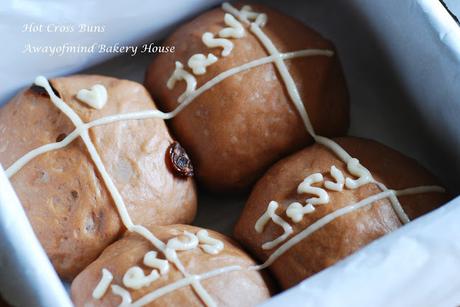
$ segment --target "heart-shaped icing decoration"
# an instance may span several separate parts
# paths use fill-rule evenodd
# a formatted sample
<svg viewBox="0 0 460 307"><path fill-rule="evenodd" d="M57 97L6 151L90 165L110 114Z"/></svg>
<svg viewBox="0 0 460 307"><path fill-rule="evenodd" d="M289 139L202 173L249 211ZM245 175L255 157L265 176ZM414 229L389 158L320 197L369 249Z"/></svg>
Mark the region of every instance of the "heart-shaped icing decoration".
<svg viewBox="0 0 460 307"><path fill-rule="evenodd" d="M107 101L108 96L106 88L102 85L100 84L96 84L92 86L90 90L86 89L81 89L77 94L77 99L85 103L91 107L97 109L102 109L105 105Z"/></svg>

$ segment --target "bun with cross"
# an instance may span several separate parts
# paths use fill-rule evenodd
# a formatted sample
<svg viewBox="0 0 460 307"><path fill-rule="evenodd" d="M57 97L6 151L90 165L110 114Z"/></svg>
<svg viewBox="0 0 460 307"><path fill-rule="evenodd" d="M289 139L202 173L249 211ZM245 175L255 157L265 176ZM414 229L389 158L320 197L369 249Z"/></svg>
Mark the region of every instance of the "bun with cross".
<svg viewBox="0 0 460 307"><path fill-rule="evenodd" d="M313 142L303 127L302 119L290 97L291 93L285 85L276 60L283 62L297 87L312 122L320 134L328 136L345 135L348 126L349 112L348 93L338 56L333 45L319 34L298 21L275 10L259 5L248 6L242 5L232 6L224 4L223 8L211 10L182 25L164 43L176 46L175 53L156 55L146 74L145 84L162 111L170 111L184 104L190 103L178 116L169 122L172 131L190 155L196 169L197 180L214 191L233 191L247 189L268 167L281 158ZM251 22L260 28L272 42L274 48L267 49L251 28Z"/></svg>
<svg viewBox="0 0 460 307"><path fill-rule="evenodd" d="M39 239L60 276L66 279L71 279L99 255L104 248L118 238L125 230L110 192L100 170L94 162L86 144L75 130L75 125L66 114L54 105L42 86L35 85L19 94L0 110L0 138L4 147L0 152L0 163L5 167L15 190ZM172 167L170 146L178 146L171 137L162 119L150 119L118 121L92 127L87 130L89 139L113 183L126 203L126 207L134 222L164 224L191 222L195 216L196 198L193 180ZM124 113L157 109L143 85L130 81L95 75L76 75L51 80L53 94L59 96L81 121L87 123ZM29 154L38 147L45 150L31 159L24 159L24 155Z"/></svg>
<svg viewBox="0 0 460 307"><path fill-rule="evenodd" d="M136 306L194 306L211 305L202 299L208 296L220 306L254 306L262 302L270 297L270 290L264 280L264 276L258 271L245 269L255 265L254 261L230 239L216 232L193 226L183 225L173 225L169 226L149 226L150 231L160 240L167 243L167 249L172 249L183 265L183 269L190 277L185 277L174 264L167 262L163 254L151 246L148 241L136 234L129 234L107 248L101 256L76 277L72 284L71 291L75 306L120 306L124 294L124 302ZM112 275L111 281L105 285L105 292L101 298L97 299L93 298L93 291L100 282L102 269L110 271ZM203 292L196 293L191 285L193 280L200 281ZM152 265L153 261L147 258L154 253L157 263L162 265ZM149 281L144 276L154 276ZM114 285L117 290L113 291Z"/></svg>
<svg viewBox="0 0 460 307"><path fill-rule="evenodd" d="M255 255L259 261L265 262L283 288L288 288L343 259L376 239L398 228L403 224L442 205L450 198L439 185L439 181L414 160L378 142L354 137L344 137L333 140L368 169L373 178L357 187L357 174L330 149L320 144L314 144L276 163L255 185L235 228L235 237Z"/></svg>

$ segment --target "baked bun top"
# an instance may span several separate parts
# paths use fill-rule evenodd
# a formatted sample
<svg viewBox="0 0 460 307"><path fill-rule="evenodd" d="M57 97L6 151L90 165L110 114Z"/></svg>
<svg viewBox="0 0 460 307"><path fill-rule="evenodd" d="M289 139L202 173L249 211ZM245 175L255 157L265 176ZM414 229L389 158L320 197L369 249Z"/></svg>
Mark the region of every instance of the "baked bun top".
<svg viewBox="0 0 460 307"><path fill-rule="evenodd" d="M21 166L10 179L23 205L35 232L61 277L70 279L96 258L98 254L124 231L112 198L101 175L81 138L77 138L62 148L45 152ZM144 119L139 120L124 120L90 128L88 134L108 173L125 202L128 212L135 223L149 223L166 224L191 222L195 214L197 200L192 178L179 176L168 166L169 148L173 141L162 119ZM74 132L75 126L66 115L53 104L43 87L34 86L19 94L0 110L0 137L2 144L0 151L0 162L6 168L34 149L46 144L62 141ZM130 81L95 75L76 75L52 80L51 85L64 102L85 122L90 122L116 114L157 109L143 85ZM90 89L97 83L106 89L107 100L100 110L92 107L76 97L82 89Z"/></svg>
<svg viewBox="0 0 460 307"><path fill-rule="evenodd" d="M274 63L257 64L260 59L267 57L270 53L252 31L250 26L241 21L238 16L218 7L203 14L179 27L163 44L175 46L175 52L156 55L146 74L145 85L163 111L170 111L184 104L191 103L168 123L181 143L190 154L196 168L197 178L209 188L220 191L241 190L249 187L274 162L312 142L311 136L307 133L282 77ZM237 10L251 14L266 15L266 23L259 27L282 54L309 50L312 54L283 59L315 128L320 135L333 136L344 135L348 127L349 113L348 93L340 64L334 46L317 32L298 21L277 11L261 5L254 5L249 10L246 6L236 5ZM202 73L194 71L188 64L200 55L211 62ZM206 35L233 45L227 56L224 49L204 42ZM220 31L229 31L232 24L243 29L243 36L228 36ZM186 86L193 83L180 79L179 70L184 78L196 81L196 90L186 90ZM247 69L241 67L248 63L257 65ZM205 91L198 96L190 98L205 87ZM217 83L213 83L228 73L232 73ZM176 69L178 64L183 66L182 70Z"/></svg>
<svg viewBox="0 0 460 307"><path fill-rule="evenodd" d="M145 260L147 253L156 252L155 259L165 262L165 257L146 240L137 234L128 234L123 238L108 247L97 260L92 263L74 279L71 289L73 300L76 306L118 306L122 301L121 297L113 293L113 285L122 287L127 292L134 305L142 303L148 306L202 306L204 302L202 297L209 296L212 301L220 306L253 306L269 298L270 294L262 276L259 272L245 269L255 264L253 260L230 239L216 232L188 225L172 225L168 226L153 226L148 228L160 241L168 242L167 246L172 248L171 240L178 240L182 243L189 246L183 250L177 249L176 254L188 274L201 277L194 277L201 285L182 284L186 279L174 264L170 263L166 266L149 266ZM101 280L103 269L107 270L114 278L99 299L93 298L93 291ZM139 267L143 275L150 276L155 271L156 277L152 281L146 282L144 287L134 283L128 272L135 266ZM205 291L196 291L194 287L202 287ZM204 231L208 240L203 240ZM190 245L191 240L196 242Z"/></svg>
<svg viewBox="0 0 460 307"><path fill-rule="evenodd" d="M356 178L334 152L320 144L314 144L278 162L258 181L247 202L235 229L235 237L263 262L269 259L270 268L283 288L287 288L295 284L344 258L377 238L398 228L403 222L395 209L395 204L391 202L391 196L375 183L368 183L356 188L343 187L340 191L334 190L330 183L345 182L350 178ZM369 170L375 181L395 191L401 205L405 214L411 220L445 203L450 197L438 185L438 181L425 169L413 159L407 157L396 151L375 141L352 137L343 137L334 141ZM256 224L267 211L268 206L283 221L277 225L269 217L262 226L260 221L257 230ZM319 199L324 197L328 201L322 202ZM278 238L288 232L282 240ZM299 239L298 243L289 240Z"/></svg>

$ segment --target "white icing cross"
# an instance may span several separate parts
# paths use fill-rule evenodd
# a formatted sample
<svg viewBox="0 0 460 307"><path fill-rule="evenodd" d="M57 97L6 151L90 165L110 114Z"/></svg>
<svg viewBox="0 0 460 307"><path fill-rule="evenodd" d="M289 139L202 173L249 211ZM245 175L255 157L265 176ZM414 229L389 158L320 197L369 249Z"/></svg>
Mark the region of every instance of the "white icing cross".
<svg viewBox="0 0 460 307"><path fill-rule="evenodd" d="M221 51L221 56L225 57L229 55L230 55L234 45L233 44L230 40L223 38L215 38L213 34L209 32L205 32L202 36L202 41L207 47L211 48L220 47L224 50Z"/></svg>
<svg viewBox="0 0 460 307"><path fill-rule="evenodd" d="M89 90L87 89L82 89L77 93L76 97L77 99L95 109L102 109L105 105L107 101L108 97L107 91L105 87L106 86L104 86L100 84L95 84Z"/></svg>
<svg viewBox="0 0 460 307"><path fill-rule="evenodd" d="M217 57L210 53L206 56L202 54L196 54L190 57L188 61L188 67L192 69L193 73L196 75L202 75L206 73L206 67L209 66L217 61L218 59Z"/></svg>
<svg viewBox="0 0 460 307"><path fill-rule="evenodd" d="M167 86L169 90L173 89L177 81L181 80L185 80L186 82L186 90L179 96L178 101L179 103L183 101L186 97L195 91L196 89L197 82L194 76L185 70L183 65L180 61L176 61L175 64L175 69L171 76L170 77L167 82Z"/></svg>
<svg viewBox="0 0 460 307"><path fill-rule="evenodd" d="M86 125L70 106L68 105L54 93L47 79L39 75L34 83L45 88L53 104L63 112L71 121L76 127L76 131L83 130L75 134L81 137L93 161L113 198L115 204L121 219L125 227L130 231L138 233L153 244L157 249L163 251L166 255L166 245L143 226L133 224L120 193L114 184L103 163L95 147L90 138ZM213 304L213 300L198 281L193 281L192 285L204 302ZM135 276L143 277L137 272L133 271L126 274L126 280L127 284L136 281L129 278ZM126 292L119 292L124 290L113 286L112 291L126 294ZM189 275L185 270L181 270L181 273L188 276ZM153 278L153 272L147 278ZM175 266L181 266L180 262ZM158 276L158 272L155 272Z"/></svg>
<svg viewBox="0 0 460 307"><path fill-rule="evenodd" d="M223 38L230 38L228 37L237 38L241 38L245 36L245 31L243 26L242 25L233 15L226 13L224 17L224 20L225 24L229 26L219 31L219 36Z"/></svg>
<svg viewBox="0 0 460 307"><path fill-rule="evenodd" d="M222 251L224 247L224 243L221 241L217 239L210 237L207 230L203 229L198 231L196 235L200 243L200 248L204 251L209 254L215 255Z"/></svg>
<svg viewBox="0 0 460 307"><path fill-rule="evenodd" d="M409 188L402 190L387 190L370 196L355 203L349 204L322 217L314 222L291 238L286 242L283 243L278 249L274 251L262 265L256 266L252 269L260 270L268 267L269 266L291 248L307 237L336 219L337 218L355 211L366 206L370 206L377 201L388 197L391 195L397 196L410 195L422 193L439 192L444 192L445 190L439 186L419 186L417 187Z"/></svg>

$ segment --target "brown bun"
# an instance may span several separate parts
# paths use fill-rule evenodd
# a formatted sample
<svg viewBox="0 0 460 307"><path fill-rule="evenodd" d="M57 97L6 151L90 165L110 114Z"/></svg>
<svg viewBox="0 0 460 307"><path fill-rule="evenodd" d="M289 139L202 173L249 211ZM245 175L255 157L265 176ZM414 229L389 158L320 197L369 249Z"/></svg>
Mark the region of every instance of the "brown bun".
<svg viewBox="0 0 460 307"><path fill-rule="evenodd" d="M114 276L112 283L124 287L122 280L125 273L129 268L136 265L142 268L147 276L152 270L143 264L143 257L149 250L155 250L148 241L136 234L129 234L105 249L101 256L76 277L72 283L71 290L73 301L76 306L118 306L121 301L120 297L113 294L110 288L100 300L95 300L92 296L92 292L101 279L101 270L106 267ZM259 271L240 270L221 274L211 278L201 280L201 283L216 303L220 306L254 306L270 297L270 293ZM210 237L223 241L225 247L220 253L213 255L206 253L198 247L191 250L176 252L186 270L191 274L200 274L223 267L237 265L243 267L254 265L254 261L228 238L216 232L208 230ZM202 302L191 286L186 286L158 298L145 306L203 306ZM168 272L148 286L137 290L129 289L133 302L153 291L183 278L183 276L171 263ZM184 230L193 233L198 232L201 228L185 225L173 225L169 226L155 226L149 228L155 236L164 242L174 237L182 235ZM159 259L165 256L159 254Z"/></svg>
<svg viewBox="0 0 460 307"><path fill-rule="evenodd" d="M274 162L312 142L312 138L307 134L300 117L275 66L270 63L235 74L200 95L175 118L169 123L178 139L190 154L195 166L198 180L213 190L239 190L247 188ZM178 81L173 89L169 90L166 84L175 67L175 61L180 61L186 68L188 60L192 55L212 53L219 58L217 62L207 67L207 73L196 77L198 83L197 88L220 73L254 60L267 56L267 51L247 27L245 37L231 40L235 46L228 57L220 57L221 48L209 48L200 40L204 32L216 34L224 27L224 12L221 7L205 13L177 29L164 44L176 46L175 53L157 55L147 70L145 85L162 109L169 112L178 106L177 98L185 90L185 81ZM320 56L303 57L284 61L294 79L314 127L320 135L335 136L345 135L349 121L349 106L348 93L338 58L335 52L332 57ZM333 44L316 32L294 19L264 6L254 5L253 10L268 14L268 21L263 30L282 53L310 48L335 50Z"/></svg>
<svg viewBox="0 0 460 307"><path fill-rule="evenodd" d="M307 176L318 172L323 174L325 180L333 180L329 172L332 164L343 172L344 176L354 178L346 169L346 165L333 154L330 150L319 144L314 144L278 162L261 178L254 188L247 202L243 212L235 228L235 236L241 243L257 256L260 261L265 261L279 246L269 250L263 250L260 245L282 234L282 228L269 221L261 234L257 233L254 228L256 221L265 211L269 202L273 200L280 202L276 213L292 226L294 231L290 238L324 216L341 208L355 203L382 191L374 184L368 184L353 190L345 189L340 192L327 190L330 197L330 203L315 206L316 210L309 214L305 214L299 223L293 223L284 210L295 200L305 205L305 199L312 196L305 194L297 194L297 187ZM389 200L385 198L365 207L339 217L313 233L291 248L269 267L283 288L288 288L335 263L376 239L400 227L401 223ZM336 140L351 156L357 158L372 173L373 177L391 189L401 189L424 185L438 185L438 181L417 162L386 146L374 141L351 137L344 137ZM446 193L433 192L399 197L400 202L411 220L438 207L450 199Z"/></svg>
<svg viewBox="0 0 460 307"><path fill-rule="evenodd" d="M24 207L34 230L60 276L70 280L99 255L102 250L116 239L124 230L111 197L82 140L78 138L64 148L46 153L32 160L10 179ZM193 220L196 209L196 197L194 184L191 178L176 177L167 165L167 149L173 141L163 120L157 119L127 120L91 128L89 134L108 172L120 192L135 223L154 223L158 224L187 223ZM75 127L65 115L54 105L41 87L32 87L22 92L0 110L0 163L6 168L29 151L44 144L56 142L72 132ZM154 103L142 85L130 81L94 75L78 75L51 80L51 84L63 100L86 122L114 114L155 109ZM76 100L75 95L80 89L90 88L95 84L103 84L108 92L108 103L99 111Z"/></svg>

